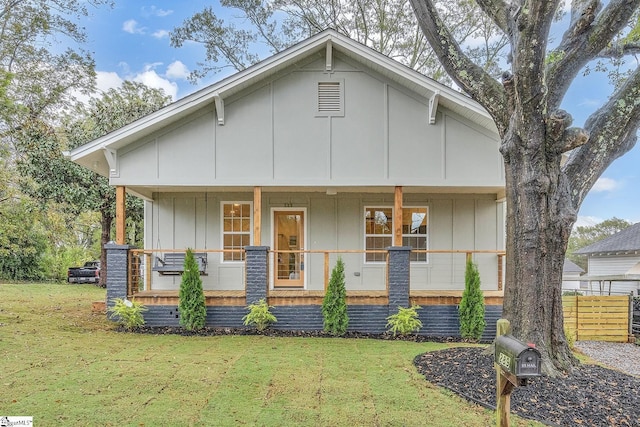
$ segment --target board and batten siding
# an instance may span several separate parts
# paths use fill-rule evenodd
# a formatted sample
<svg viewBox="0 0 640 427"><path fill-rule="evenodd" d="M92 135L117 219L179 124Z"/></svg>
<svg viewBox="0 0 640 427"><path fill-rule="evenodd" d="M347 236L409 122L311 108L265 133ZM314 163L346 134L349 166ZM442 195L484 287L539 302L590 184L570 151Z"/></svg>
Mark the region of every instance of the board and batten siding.
<svg viewBox="0 0 640 427"><path fill-rule="evenodd" d="M364 250L364 207L393 207L393 194L343 193L333 196L322 193L263 193L262 214L262 244L273 247L271 216L272 210L286 206L305 209L306 250ZM213 250L222 248L221 227L221 202L252 202L253 193L201 193L156 193L154 203L147 202L145 212L145 248L153 250L184 249L188 248ZM451 250L504 250L504 229L501 224L504 206L491 195L421 194L405 194L405 206L428 207L428 249ZM460 290L464 288L465 254L429 254L427 263L411 263L411 284L413 290ZM347 290L385 290L386 267L384 263L365 263L363 253L345 253L340 255L344 261ZM207 275L202 277L204 290L244 290L244 262L222 262L220 253L209 253ZM324 286L324 254L307 254L305 262L306 290L322 290ZM495 290L497 283L497 258L495 254L477 254L473 257L480 271L483 289ZM152 277L152 288L158 290L179 288L180 276L164 276L154 273ZM334 265L338 254L330 254L330 265Z"/></svg>
<svg viewBox="0 0 640 427"><path fill-rule="evenodd" d="M429 124L429 99L399 86L372 71L360 68L336 53L334 73L324 73L324 60L319 59L283 74L278 74L225 100L225 124L217 125L215 106L211 104L171 125L117 151L118 176L111 177L111 185L162 187L167 186L363 186L502 187L504 180L498 137L441 106L438 110L435 124ZM335 81L343 85L343 115L320 115L317 110L318 82Z"/></svg>

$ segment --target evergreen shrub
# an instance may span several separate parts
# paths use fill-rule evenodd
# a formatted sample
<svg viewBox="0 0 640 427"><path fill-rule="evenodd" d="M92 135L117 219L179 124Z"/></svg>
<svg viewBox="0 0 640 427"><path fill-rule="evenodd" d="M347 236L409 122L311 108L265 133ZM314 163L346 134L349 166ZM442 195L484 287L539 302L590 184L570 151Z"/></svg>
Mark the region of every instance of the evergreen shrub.
<svg viewBox="0 0 640 427"><path fill-rule="evenodd" d="M344 264L341 257L338 257L336 264L332 271L330 281L325 295L323 299L322 307L322 311L324 322L324 331L335 336L340 336L345 334L348 327L349 319L347 311L346 296L346 290L344 268Z"/></svg>
<svg viewBox="0 0 640 427"><path fill-rule="evenodd" d="M459 307L460 333L463 339L480 340L486 326L484 298L481 288L480 276L476 264L470 259L467 260L465 275L465 287Z"/></svg>
<svg viewBox="0 0 640 427"><path fill-rule="evenodd" d="M204 329L206 322L206 303L198 266L192 250L188 249L185 256L184 267L179 293L179 322L181 326L190 331Z"/></svg>

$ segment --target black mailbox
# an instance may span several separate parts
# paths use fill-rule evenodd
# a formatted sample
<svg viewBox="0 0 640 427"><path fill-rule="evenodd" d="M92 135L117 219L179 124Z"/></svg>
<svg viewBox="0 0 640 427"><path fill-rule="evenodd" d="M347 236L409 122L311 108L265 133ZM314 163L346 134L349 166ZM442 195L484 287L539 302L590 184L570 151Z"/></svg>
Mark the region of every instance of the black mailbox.
<svg viewBox="0 0 640 427"><path fill-rule="evenodd" d="M515 375L518 380L525 380L529 378L537 377L541 375L541 353L536 349L523 343L510 335L497 336L495 343L495 363L508 373Z"/></svg>

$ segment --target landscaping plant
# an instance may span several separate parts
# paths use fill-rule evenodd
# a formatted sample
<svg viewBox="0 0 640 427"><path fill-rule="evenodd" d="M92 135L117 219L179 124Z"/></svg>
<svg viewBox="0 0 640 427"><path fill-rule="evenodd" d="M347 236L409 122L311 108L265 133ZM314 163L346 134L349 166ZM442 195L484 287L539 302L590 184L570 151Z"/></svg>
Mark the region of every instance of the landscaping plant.
<svg viewBox="0 0 640 427"><path fill-rule="evenodd" d="M347 311L345 278L344 269L344 264L340 256L338 258L336 264L332 271L331 277L322 304L322 311L324 322L324 331L336 336L340 336L345 334L348 327L349 319Z"/></svg>
<svg viewBox="0 0 640 427"><path fill-rule="evenodd" d="M387 318L387 325L388 331L392 332L394 337L398 334L402 336L410 334L412 332L419 332L422 326L422 322L419 320L417 310L421 308L419 305L414 305L409 308L398 307L398 312L388 317Z"/></svg>
<svg viewBox="0 0 640 427"><path fill-rule="evenodd" d="M260 299L259 301L248 306L249 313L242 318L244 325L255 325L257 330L261 332L268 328L271 323L277 322L277 317L270 312L270 306L266 303L265 299Z"/></svg>
<svg viewBox="0 0 640 427"><path fill-rule="evenodd" d="M107 312L111 313L109 317L127 330L142 326L145 323L144 318L142 313L149 310L141 303L120 298L116 298L113 300L114 306L109 308Z"/></svg>
<svg viewBox="0 0 640 427"><path fill-rule="evenodd" d="M483 333L486 325L484 299L481 289L481 283L479 273L476 264L470 259L467 260L465 275L465 286L459 308L460 335L466 339L479 340Z"/></svg>
<svg viewBox="0 0 640 427"><path fill-rule="evenodd" d="M206 322L206 303L199 271L198 265L191 249L187 249L184 265L184 270L182 277L179 293L179 324L189 331L203 329Z"/></svg>

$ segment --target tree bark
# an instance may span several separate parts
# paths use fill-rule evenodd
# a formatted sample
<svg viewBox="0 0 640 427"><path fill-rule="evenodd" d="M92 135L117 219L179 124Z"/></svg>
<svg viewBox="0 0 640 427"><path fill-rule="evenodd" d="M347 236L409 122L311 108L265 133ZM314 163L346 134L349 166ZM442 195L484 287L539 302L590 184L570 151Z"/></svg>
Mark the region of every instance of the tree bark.
<svg viewBox="0 0 640 427"><path fill-rule="evenodd" d="M503 145L512 148L503 152L505 170L507 207L506 248L507 256L503 316L510 321L513 335L527 342L535 344L543 355L543 372L553 374L557 371L569 371L577 361L570 350L564 333L561 291L563 261L570 233L576 218L576 211L572 204L566 180L560 170L560 155L553 155L538 148L545 145L544 134L535 128L515 128L512 136L508 136ZM530 141L532 144L522 144L521 140Z"/></svg>

